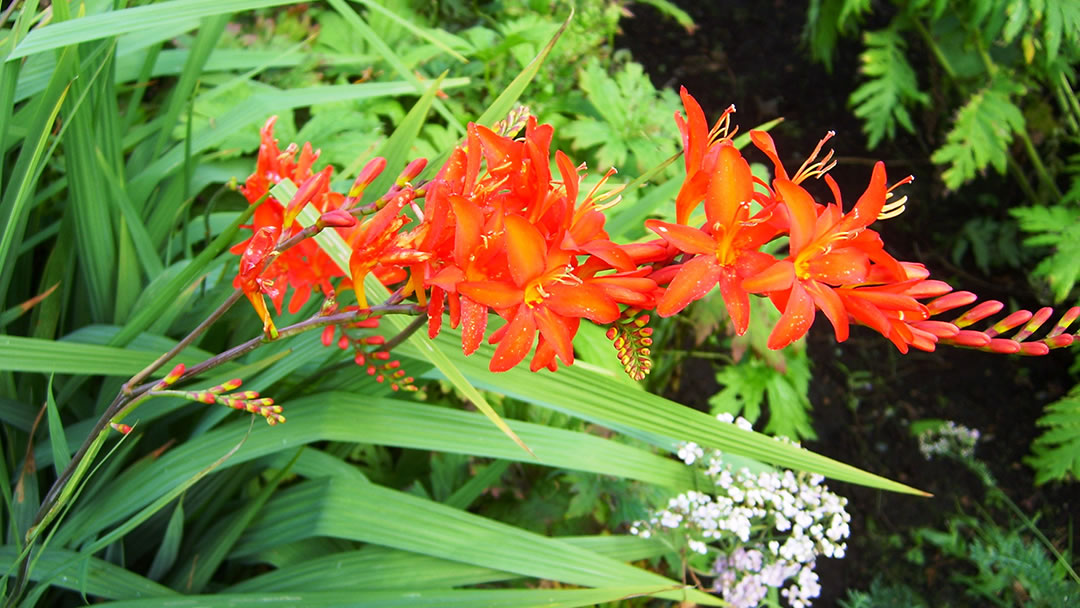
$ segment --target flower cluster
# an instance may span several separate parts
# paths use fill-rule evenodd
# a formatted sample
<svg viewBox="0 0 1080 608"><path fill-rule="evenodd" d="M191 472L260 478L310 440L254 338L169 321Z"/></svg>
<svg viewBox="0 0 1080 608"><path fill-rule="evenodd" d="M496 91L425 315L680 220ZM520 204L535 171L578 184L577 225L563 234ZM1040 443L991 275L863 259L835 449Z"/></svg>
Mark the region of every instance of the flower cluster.
<svg viewBox="0 0 1080 608"><path fill-rule="evenodd" d="M1065 333L1080 313L1074 306L1042 338L1030 339L1053 311L1017 311L983 331L971 327L1002 310L1000 301L982 302L950 321L941 318L946 312L976 304L978 297L931 278L923 265L894 259L871 224L901 214L907 197L893 197L894 189L912 180L909 176L890 185L883 162L874 165L868 185L851 208L845 210L838 184L827 174L835 163L825 147L830 132L794 174L785 169L772 136L760 130L749 133L753 145L774 166L772 181L757 179L733 139L730 107L711 129L698 103L683 89L684 114L675 115L683 143L686 174L674 203L675 221L645 220L655 239L626 244L613 243L606 231L604 209L618 200L599 191L612 170L587 194L580 189L585 170L561 151L551 151L554 129L521 112L493 128L470 123L466 137L429 181L415 182L426 162L413 161L389 191L368 204L359 205L361 196L387 163L374 158L344 195L330 190L331 168L313 170L318 153L308 144L280 149L273 135L273 118L263 128L257 168L241 191L257 204L251 238L233 249L243 253L235 283L254 305L271 340L277 333L263 297L268 296L279 313L287 286L293 289L288 310L296 312L317 288L327 297L353 288L360 311L369 308L362 281L370 274L426 310L429 336L436 337L448 317L450 326L461 329L462 351L471 355L485 340L495 346L489 369L506 371L528 358L532 371L574 363L574 340L582 320L605 325L626 373L640 380L650 369L651 330L644 326L651 312L668 318L718 287L736 334L749 329L750 295L766 296L782 314L767 340L768 347L779 350L805 335L819 310L832 323L837 341L847 340L852 322L875 329L904 352L950 344L995 352L1039 355L1073 343L1077 335ZM339 269L293 220L310 203L323 215L318 229L333 227L353 250L348 269ZM286 177L300 185L295 198L285 203L267 197L268 187ZM822 204L803 185L811 177L824 179L832 198ZM788 245L780 257L763 251L764 245L782 237Z"/></svg>
<svg viewBox="0 0 1080 608"><path fill-rule="evenodd" d="M974 457L975 447L980 437L980 432L949 420L936 427L926 429L918 434L919 451L927 461L937 457L951 457L963 460L968 460Z"/></svg>
<svg viewBox="0 0 1080 608"><path fill-rule="evenodd" d="M847 500L827 490L821 476L787 471L780 473L768 470L755 473L746 468L734 471L717 450L706 453L699 445L688 443L680 446L679 457L689 465L699 464L715 486L708 492L689 491L672 498L666 507L631 528L630 533L644 537L660 536L673 538L693 552L714 559L710 574L715 577L713 587L731 605L738 608L756 607L772 588L796 608L807 607L820 591L814 567L819 556L841 558L845 555L850 516L845 509ZM744 430L750 430L750 423L740 417L735 423ZM731 414L722 414L719 419L732 423Z"/></svg>

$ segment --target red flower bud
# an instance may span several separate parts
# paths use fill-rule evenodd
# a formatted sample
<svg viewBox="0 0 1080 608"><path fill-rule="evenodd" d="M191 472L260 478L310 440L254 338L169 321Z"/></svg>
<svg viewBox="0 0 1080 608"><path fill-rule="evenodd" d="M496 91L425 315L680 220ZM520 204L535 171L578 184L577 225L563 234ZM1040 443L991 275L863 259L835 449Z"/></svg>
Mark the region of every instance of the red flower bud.
<svg viewBox="0 0 1080 608"><path fill-rule="evenodd" d="M326 212L321 215L317 224L321 228L327 227L344 228L353 226L358 222L354 216L343 209L335 209Z"/></svg>

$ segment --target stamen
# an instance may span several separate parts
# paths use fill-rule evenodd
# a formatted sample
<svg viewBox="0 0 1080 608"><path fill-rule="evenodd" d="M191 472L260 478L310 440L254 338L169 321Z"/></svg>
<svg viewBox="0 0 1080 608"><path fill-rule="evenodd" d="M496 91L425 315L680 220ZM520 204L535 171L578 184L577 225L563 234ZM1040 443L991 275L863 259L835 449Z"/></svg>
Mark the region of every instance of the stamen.
<svg viewBox="0 0 1080 608"><path fill-rule="evenodd" d="M737 126L732 130L730 129L731 115L736 112L735 104L733 104L726 108L721 116L716 122L710 131L708 141L709 148L716 142L725 139L732 139L738 130Z"/></svg>
<svg viewBox="0 0 1080 608"><path fill-rule="evenodd" d="M835 135L835 131L830 130L826 134L818 143L812 153L795 174L791 181L797 184L811 177L819 178L830 170L836 165L836 161L832 159L834 152L830 149L820 161L814 161L821 151L825 143Z"/></svg>
<svg viewBox="0 0 1080 608"><path fill-rule="evenodd" d="M908 199L907 194L897 200L892 202L887 203L883 206L882 210L878 215L876 220L887 220L901 215L906 209L905 205Z"/></svg>
<svg viewBox="0 0 1080 608"><path fill-rule="evenodd" d="M877 217L878 220L884 220L899 216L905 211L905 205L908 199L906 195L893 202L886 203ZM888 188L885 195L887 200L893 196L893 190L902 185L908 184L914 182L914 175L909 175L894 184Z"/></svg>
<svg viewBox="0 0 1080 608"><path fill-rule="evenodd" d="M614 190L602 195L597 196L598 191L606 182L609 178L617 173L617 168L611 167L592 189L586 197L585 202L592 202L595 204L611 196L618 191Z"/></svg>

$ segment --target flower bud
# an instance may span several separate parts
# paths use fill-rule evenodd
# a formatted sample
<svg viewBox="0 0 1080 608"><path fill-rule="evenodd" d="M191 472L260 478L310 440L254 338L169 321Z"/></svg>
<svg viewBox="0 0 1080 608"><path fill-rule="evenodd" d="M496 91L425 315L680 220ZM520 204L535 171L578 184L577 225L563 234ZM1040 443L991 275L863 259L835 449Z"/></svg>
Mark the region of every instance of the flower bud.
<svg viewBox="0 0 1080 608"><path fill-rule="evenodd" d="M323 228L327 227L344 228L353 226L358 222L354 216L343 209L335 209L326 212L321 215L317 223L318 227Z"/></svg>
<svg viewBox="0 0 1080 608"><path fill-rule="evenodd" d="M400 187L404 187L409 182L416 178L424 169L427 163L427 159L422 158L411 161L398 177L395 184Z"/></svg>

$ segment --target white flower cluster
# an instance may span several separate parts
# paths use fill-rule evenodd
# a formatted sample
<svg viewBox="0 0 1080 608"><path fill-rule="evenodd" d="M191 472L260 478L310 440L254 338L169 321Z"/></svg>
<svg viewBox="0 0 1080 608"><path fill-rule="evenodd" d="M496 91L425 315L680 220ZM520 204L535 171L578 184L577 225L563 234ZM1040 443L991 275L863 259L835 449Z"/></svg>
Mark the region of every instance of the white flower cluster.
<svg viewBox="0 0 1080 608"><path fill-rule="evenodd" d="M937 456L953 457L963 460L974 458L975 447L980 437L980 432L976 429L971 429L963 425L959 425L953 421L948 421L935 428L927 429L918 435L919 450L926 460L930 460Z"/></svg>
<svg viewBox="0 0 1080 608"><path fill-rule="evenodd" d="M716 487L708 493L689 491L672 498L665 509L655 513L648 521L636 522L630 533L647 538L667 532L683 539L692 552L702 555L717 555L711 572L715 576L714 589L735 608L750 608L758 605L772 588L781 589L780 594L794 608L808 607L821 591L814 568L817 556L841 558L845 555L850 518L845 509L846 499L831 492L822 483L824 477L802 473L765 471L756 474L745 468L735 471L723 462L720 451L711 451L707 456L700 446L688 442L679 448L679 457L688 464L701 463ZM719 419L749 431L750 422L722 415Z"/></svg>

